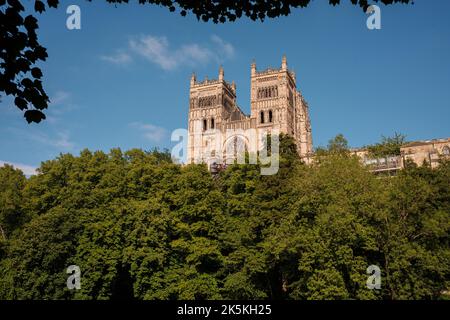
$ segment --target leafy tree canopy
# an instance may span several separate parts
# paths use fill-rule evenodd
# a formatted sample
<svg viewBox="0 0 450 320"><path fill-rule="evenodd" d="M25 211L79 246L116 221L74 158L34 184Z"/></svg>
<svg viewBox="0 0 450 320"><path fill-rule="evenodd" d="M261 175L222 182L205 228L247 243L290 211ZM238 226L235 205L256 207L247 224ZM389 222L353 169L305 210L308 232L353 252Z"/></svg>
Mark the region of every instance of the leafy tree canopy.
<svg viewBox="0 0 450 320"><path fill-rule="evenodd" d="M316 158L319 159L323 156L332 155L343 155L348 154L349 148L347 139L342 135L344 134L337 134L334 138L329 140L326 148L322 147L320 147L316 148L315 153Z"/></svg>
<svg viewBox="0 0 450 320"><path fill-rule="evenodd" d="M204 165L179 165L172 162L168 152L113 149L108 153L85 150L78 156L65 154L42 164L37 175L26 180L21 172L9 166L0 168L0 223L8 236L0 241L0 299L439 299L450 286L450 202L450 162L443 161L436 170L426 166L409 167L394 177L381 179L374 176L356 158L340 152L332 153L309 166L293 158L291 137L281 136L280 169L276 175L261 176L259 165L231 165L214 177ZM81 290L68 290L66 268L73 264L82 268ZM371 264L381 268L382 290L371 290L366 287L367 269ZM333 139L342 148L343 139Z"/></svg>
<svg viewBox="0 0 450 320"><path fill-rule="evenodd" d="M370 156L374 158L400 155L400 149L402 145L406 143L406 136L398 133L395 133L392 137L388 137L382 136L381 142L374 145L367 146L368 151Z"/></svg>

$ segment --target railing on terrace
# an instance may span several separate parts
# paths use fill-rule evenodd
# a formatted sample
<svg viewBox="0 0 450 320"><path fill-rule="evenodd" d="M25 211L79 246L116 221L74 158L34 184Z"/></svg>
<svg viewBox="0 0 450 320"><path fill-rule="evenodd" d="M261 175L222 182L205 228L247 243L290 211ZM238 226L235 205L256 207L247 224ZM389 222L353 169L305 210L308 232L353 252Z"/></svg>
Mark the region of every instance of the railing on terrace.
<svg viewBox="0 0 450 320"><path fill-rule="evenodd" d="M376 159L369 158L363 159L363 163L367 166L369 166L370 170L373 172L389 171L393 171L400 170L402 167L402 161L401 156L388 156L390 157L374 158Z"/></svg>

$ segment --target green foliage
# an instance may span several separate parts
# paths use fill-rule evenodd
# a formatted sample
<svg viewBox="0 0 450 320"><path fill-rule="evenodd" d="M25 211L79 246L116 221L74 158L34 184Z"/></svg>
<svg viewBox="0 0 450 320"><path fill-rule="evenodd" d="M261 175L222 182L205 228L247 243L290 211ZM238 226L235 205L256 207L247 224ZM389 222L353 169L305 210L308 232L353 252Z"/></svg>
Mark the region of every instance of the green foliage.
<svg viewBox="0 0 450 320"><path fill-rule="evenodd" d="M327 148L328 152L337 154L344 153L348 151L348 142L346 138L341 134L337 134L335 138L329 140Z"/></svg>
<svg viewBox="0 0 450 320"><path fill-rule="evenodd" d="M67 154L41 164L38 175L26 179L21 172L7 166L0 169L0 220L7 236L0 244L0 299L439 299L450 286L450 218L450 162L443 161L437 169L410 166L394 178L379 179L362 167L358 158L347 154L345 140L341 135L330 142L326 156L311 165L305 165L298 158L291 138L280 135L280 167L277 175L261 176L259 165L231 165L214 178L204 165L180 165L172 163L169 152L112 149L110 153L82 151L78 157ZM66 267L75 264L81 268L81 290L66 289ZM366 286L368 265L380 266L382 279L382 290L369 290Z"/></svg>
<svg viewBox="0 0 450 320"><path fill-rule="evenodd" d="M405 140L406 136L398 133L395 133L392 137L388 137L382 136L381 142L374 145L367 146L368 151L370 156L374 158L378 158L383 157L400 155L400 149L402 145L406 142Z"/></svg>
<svg viewBox="0 0 450 320"><path fill-rule="evenodd" d="M9 165L6 165L0 168L0 242L6 240L7 237L22 224L26 221L27 217L25 212L23 211L22 202L22 195L26 180L24 175L20 170L16 169Z"/></svg>
<svg viewBox="0 0 450 320"><path fill-rule="evenodd" d="M334 138L329 140L326 148L322 147L320 147L316 148L315 153L315 157L317 161L320 161L324 156L335 155L342 155L340 156L348 155L349 148L347 139L341 134L337 134Z"/></svg>

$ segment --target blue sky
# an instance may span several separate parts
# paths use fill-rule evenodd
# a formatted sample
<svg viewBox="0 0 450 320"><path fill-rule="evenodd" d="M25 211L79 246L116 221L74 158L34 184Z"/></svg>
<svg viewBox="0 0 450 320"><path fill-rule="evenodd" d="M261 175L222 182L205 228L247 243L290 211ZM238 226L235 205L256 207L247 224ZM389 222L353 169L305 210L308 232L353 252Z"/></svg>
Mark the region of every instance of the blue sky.
<svg viewBox="0 0 450 320"><path fill-rule="evenodd" d="M219 65L223 65L226 79L237 83L238 105L249 114L250 64L255 58L258 70L280 66L282 54L286 54L289 68L296 72L298 86L309 103L314 146L326 145L328 140L341 132L353 147L378 142L381 135L391 135L395 132L406 134L408 140L417 140L450 137L450 21L448 17L450 1L417 1L413 5L381 6L381 30L368 30L366 26L367 15L358 7L345 4L337 7L328 6L325 1L315 1L306 9L297 9L289 16L263 22L254 22L244 18L234 23L218 24L200 22L192 15L183 17L156 6L131 4L114 6L102 1L71 1L81 7L81 30L67 30L67 3L40 15L39 40L48 50L49 58L42 66L45 88L52 101L47 113L47 120L37 124L27 124L19 110L13 106L9 98L0 102L0 162L16 163L29 172L42 161L54 158L61 152L78 154L84 148L107 151L111 148L171 148L170 133L177 128L187 128L189 78L194 70L198 79L217 77Z"/></svg>

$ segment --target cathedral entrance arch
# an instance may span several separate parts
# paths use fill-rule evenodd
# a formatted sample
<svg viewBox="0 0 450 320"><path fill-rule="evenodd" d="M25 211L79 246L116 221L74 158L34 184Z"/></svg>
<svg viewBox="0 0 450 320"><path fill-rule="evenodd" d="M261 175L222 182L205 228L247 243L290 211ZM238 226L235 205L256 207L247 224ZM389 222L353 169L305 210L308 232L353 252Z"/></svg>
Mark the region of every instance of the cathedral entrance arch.
<svg viewBox="0 0 450 320"><path fill-rule="evenodd" d="M245 164L245 153L249 151L248 144L249 146L248 138L244 135L240 134L236 134L231 136L226 139L223 145L223 158L225 164L234 164L236 160L238 164Z"/></svg>

